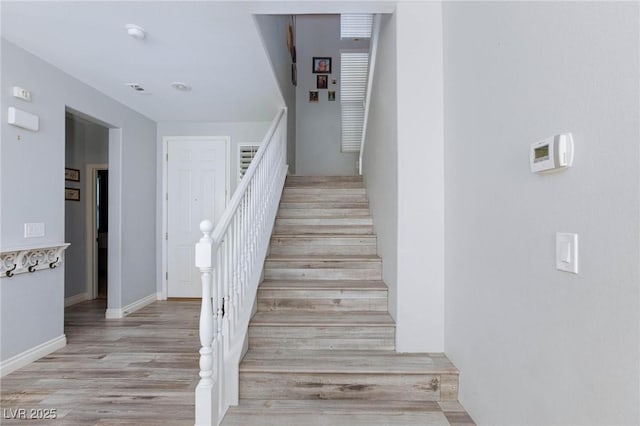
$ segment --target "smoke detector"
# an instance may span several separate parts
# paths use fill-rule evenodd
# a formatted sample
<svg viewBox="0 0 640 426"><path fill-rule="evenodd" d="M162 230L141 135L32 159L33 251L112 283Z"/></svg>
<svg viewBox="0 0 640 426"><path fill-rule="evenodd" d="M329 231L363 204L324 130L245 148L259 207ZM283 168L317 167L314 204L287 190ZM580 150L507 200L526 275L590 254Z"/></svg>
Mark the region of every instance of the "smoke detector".
<svg viewBox="0 0 640 426"><path fill-rule="evenodd" d="M144 29L139 26L132 24L128 24L125 26L127 30L127 34L133 38L138 40L142 40L146 37L146 33Z"/></svg>

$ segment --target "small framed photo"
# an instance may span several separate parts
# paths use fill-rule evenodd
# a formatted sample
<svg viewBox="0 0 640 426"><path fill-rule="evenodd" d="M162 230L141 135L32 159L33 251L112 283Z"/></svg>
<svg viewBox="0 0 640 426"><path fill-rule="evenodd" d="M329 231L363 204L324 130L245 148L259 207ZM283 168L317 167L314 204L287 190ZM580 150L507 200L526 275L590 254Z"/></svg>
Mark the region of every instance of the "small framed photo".
<svg viewBox="0 0 640 426"><path fill-rule="evenodd" d="M65 168L65 180L79 182L80 180L80 170L78 169L69 168Z"/></svg>
<svg viewBox="0 0 640 426"><path fill-rule="evenodd" d="M328 76L326 75L317 75L317 89L327 89L328 87Z"/></svg>
<svg viewBox="0 0 640 426"><path fill-rule="evenodd" d="M335 101L335 97L336 93L335 91L328 91L328 101Z"/></svg>
<svg viewBox="0 0 640 426"><path fill-rule="evenodd" d="M331 72L331 67L332 57L313 57L313 73L317 73L330 74Z"/></svg>
<svg viewBox="0 0 640 426"><path fill-rule="evenodd" d="M318 102L319 100L319 92L317 91L309 91L309 102Z"/></svg>
<svg viewBox="0 0 640 426"><path fill-rule="evenodd" d="M66 187L65 190L65 200L76 201L80 201L80 189L76 188L70 188Z"/></svg>

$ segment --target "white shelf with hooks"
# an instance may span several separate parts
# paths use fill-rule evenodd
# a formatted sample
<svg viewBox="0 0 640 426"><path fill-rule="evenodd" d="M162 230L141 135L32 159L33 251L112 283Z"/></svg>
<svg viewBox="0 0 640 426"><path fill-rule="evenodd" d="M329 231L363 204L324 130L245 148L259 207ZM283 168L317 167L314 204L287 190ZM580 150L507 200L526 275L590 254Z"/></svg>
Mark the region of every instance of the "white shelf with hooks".
<svg viewBox="0 0 640 426"><path fill-rule="evenodd" d="M13 248L0 248L0 278L10 278L18 274L27 272L32 273L44 269L53 269L61 265L63 260L63 251L71 244L67 243L51 243L39 245Z"/></svg>

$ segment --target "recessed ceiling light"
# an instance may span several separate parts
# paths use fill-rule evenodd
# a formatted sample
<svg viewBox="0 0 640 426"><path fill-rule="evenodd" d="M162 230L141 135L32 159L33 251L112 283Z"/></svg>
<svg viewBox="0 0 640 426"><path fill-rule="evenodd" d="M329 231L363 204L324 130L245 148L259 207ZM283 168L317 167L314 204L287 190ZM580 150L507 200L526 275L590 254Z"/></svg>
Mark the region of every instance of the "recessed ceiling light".
<svg viewBox="0 0 640 426"><path fill-rule="evenodd" d="M182 82L172 82L171 85L174 89L181 91L190 91L192 87L187 84Z"/></svg>
<svg viewBox="0 0 640 426"><path fill-rule="evenodd" d="M144 39L146 37L146 33L144 29L139 26L132 24L128 24L126 25L127 33L128 35L135 39L140 40Z"/></svg>

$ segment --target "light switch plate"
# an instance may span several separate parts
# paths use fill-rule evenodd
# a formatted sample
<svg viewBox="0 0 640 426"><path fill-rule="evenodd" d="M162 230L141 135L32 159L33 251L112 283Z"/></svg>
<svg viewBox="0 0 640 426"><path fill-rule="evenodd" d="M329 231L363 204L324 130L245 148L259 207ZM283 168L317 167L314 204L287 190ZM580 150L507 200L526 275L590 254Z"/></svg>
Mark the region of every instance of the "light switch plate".
<svg viewBox="0 0 640 426"><path fill-rule="evenodd" d="M556 235L556 268L561 271L572 272L570 273L578 274L578 234L572 233L564 233L558 232Z"/></svg>
<svg viewBox="0 0 640 426"><path fill-rule="evenodd" d="M24 237L26 238L41 237L45 236L45 223L24 223Z"/></svg>

